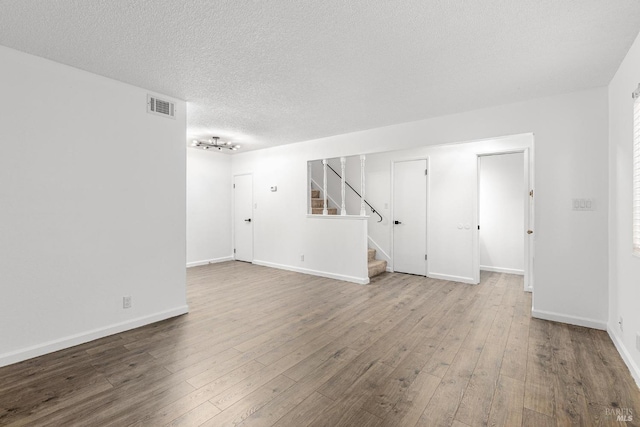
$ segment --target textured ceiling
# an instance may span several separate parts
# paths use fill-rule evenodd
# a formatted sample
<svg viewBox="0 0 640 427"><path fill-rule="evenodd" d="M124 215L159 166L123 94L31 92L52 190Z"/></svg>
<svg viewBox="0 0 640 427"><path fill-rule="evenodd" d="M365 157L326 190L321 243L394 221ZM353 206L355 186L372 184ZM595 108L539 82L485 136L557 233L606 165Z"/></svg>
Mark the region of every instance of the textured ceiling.
<svg viewBox="0 0 640 427"><path fill-rule="evenodd" d="M640 2L636 0L307 0L220 1L198 0L0 0L0 44L188 101L188 138L216 135L242 143L244 151L410 121L504 103L605 85L609 82L640 29Z"/></svg>

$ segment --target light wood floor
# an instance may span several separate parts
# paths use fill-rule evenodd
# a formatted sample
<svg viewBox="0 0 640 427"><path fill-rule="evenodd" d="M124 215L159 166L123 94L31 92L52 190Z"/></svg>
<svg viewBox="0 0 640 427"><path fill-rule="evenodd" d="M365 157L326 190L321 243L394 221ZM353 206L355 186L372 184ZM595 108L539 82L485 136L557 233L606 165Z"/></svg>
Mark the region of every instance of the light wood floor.
<svg viewBox="0 0 640 427"><path fill-rule="evenodd" d="M637 426L640 415L640 392L605 332L531 319L531 295L522 291L522 277L484 272L479 287L400 274L385 273L364 286L234 262L188 269L188 292L190 314L0 369L0 425L102 426L107 425L306 426L347 426L504 425L508 426L623 425L612 412L630 410Z"/></svg>

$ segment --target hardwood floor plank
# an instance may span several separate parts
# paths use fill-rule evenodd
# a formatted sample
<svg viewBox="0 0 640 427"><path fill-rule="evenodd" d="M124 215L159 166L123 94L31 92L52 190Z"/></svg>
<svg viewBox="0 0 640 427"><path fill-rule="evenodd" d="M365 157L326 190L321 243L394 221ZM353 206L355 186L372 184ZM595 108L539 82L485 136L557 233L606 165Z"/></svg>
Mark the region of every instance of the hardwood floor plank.
<svg viewBox="0 0 640 427"><path fill-rule="evenodd" d="M481 345L482 351L460 404L455 419L471 426L479 426L486 425L494 394L498 382L501 365L513 314L513 308L507 305L506 309L502 310L495 316L485 342Z"/></svg>
<svg viewBox="0 0 640 427"><path fill-rule="evenodd" d="M379 418L363 410L358 410L350 413L342 419L336 424L322 424L328 427L330 426L341 427L351 427L355 426L364 427L377 427L382 425L382 420Z"/></svg>
<svg viewBox="0 0 640 427"><path fill-rule="evenodd" d="M187 269L189 313L0 369L0 425L23 426L77 425L116 426L196 425L291 426L397 426L450 425L458 427L480 425L621 425L611 413L621 407L640 414L640 391L606 333L531 318L531 294L523 291L523 277L482 271L480 285L469 285L403 274L385 273L364 286L237 262L228 262Z"/></svg>
<svg viewBox="0 0 640 427"><path fill-rule="evenodd" d="M383 425L392 426L413 426L417 423L436 390L440 384L441 380L440 378L429 374L423 371L418 374L416 378L398 398L392 408L388 411L386 416L383 421Z"/></svg>
<svg viewBox="0 0 640 427"><path fill-rule="evenodd" d="M195 390L183 397L161 408L154 413L139 421L138 426L153 425L163 425L176 419L187 412L191 411L242 380L247 378L265 366L255 361L252 361L240 367Z"/></svg>
<svg viewBox="0 0 640 427"><path fill-rule="evenodd" d="M322 364L328 359L334 357L339 357L341 353L345 352L347 349L348 340L339 339L335 339L320 349L308 356L291 367L284 372L284 375L294 380L298 381ZM359 324L355 329L368 329L370 326L366 324Z"/></svg>
<svg viewBox="0 0 640 427"><path fill-rule="evenodd" d="M619 402L614 401L610 402L613 407L616 402L620 408L632 408L635 414L640 414L640 394L637 393L638 387L633 378L628 375L628 369L615 347L611 345L611 340L607 332L598 330L588 330L588 333L591 337L594 350L599 357L591 359L595 366L591 369L596 369L600 365L606 366L606 371L613 379L612 383L616 383L616 393L620 400ZM611 400L611 396L608 391L603 393L602 400Z"/></svg>
<svg viewBox="0 0 640 427"><path fill-rule="evenodd" d="M412 353L403 360L399 366L394 369L389 376L373 394L361 407L368 412L381 418L385 418L396 406L404 397L417 378L430 355L418 353Z"/></svg>
<svg viewBox="0 0 640 427"><path fill-rule="evenodd" d="M527 359L527 371L525 385L525 392L524 407L530 410L547 416L553 418L555 413L555 389L553 376L552 357L552 348L544 332L545 321L537 319L532 319L530 323L529 339Z"/></svg>
<svg viewBox="0 0 640 427"><path fill-rule="evenodd" d="M447 286L439 287L438 292L430 297L427 303L422 305L421 309L427 313L413 328L406 333L399 335L399 339L396 345L391 346L391 348L381 359L382 362L394 367L397 367L408 354L413 351L427 355L431 355L435 352L437 347L435 344L440 342L448 330L446 321L448 312L452 309L453 302L461 300L465 290L463 286L457 286L451 282L447 282Z"/></svg>
<svg viewBox="0 0 640 427"><path fill-rule="evenodd" d="M305 399L298 405L291 409L289 412L273 425L275 427L288 427L292 426L301 427L307 427L313 420L322 416L333 403L332 400L316 392L314 392Z"/></svg>
<svg viewBox="0 0 640 427"><path fill-rule="evenodd" d="M243 421L242 426L271 426L304 401L307 396L314 394L317 389L330 378L334 375L345 365L351 361L356 357L357 353L347 348L345 351L327 360L320 366L309 373L295 384L275 398L266 404L260 409Z"/></svg>
<svg viewBox="0 0 640 427"><path fill-rule="evenodd" d="M169 426L174 427L181 426L198 426L206 422L221 412L219 409L209 402L204 402L204 403L175 419L166 425Z"/></svg>
<svg viewBox="0 0 640 427"><path fill-rule="evenodd" d="M548 322L543 326L552 347L552 362L554 385L556 400L556 409L554 416L558 424L581 424L588 425L591 421L579 372L582 368L577 365L573 348L571 345L570 330L568 325L553 325Z"/></svg>
<svg viewBox="0 0 640 427"><path fill-rule="evenodd" d="M194 371L190 369L180 371L181 376L186 379L187 382L196 388L200 388L217 380L221 377L230 373L238 371L243 371L255 367L258 369L262 369L265 365L253 360L246 361L243 357L243 354L239 354L234 357L220 361L212 361L206 366L210 366L208 369L193 376Z"/></svg>
<svg viewBox="0 0 640 427"><path fill-rule="evenodd" d="M156 405L160 407L185 395L192 391L193 387L182 381L175 382L169 376L154 383L134 383L129 387L122 387L120 393L107 392L98 394L84 400L66 410L57 411L38 421L35 425L70 425L77 424L80 419L87 425L129 425L155 411Z"/></svg>
<svg viewBox="0 0 640 427"><path fill-rule="evenodd" d="M525 319L514 316L509 333L501 367L501 375L508 376L513 379L524 379L526 375L528 344L529 321L527 316Z"/></svg>
<svg viewBox="0 0 640 427"><path fill-rule="evenodd" d="M506 376L501 375L499 379L493 399L491 404L491 408L487 425L494 426L503 426L505 427L522 425L524 394L524 381L517 380Z"/></svg>
<svg viewBox="0 0 640 427"><path fill-rule="evenodd" d="M562 424L556 424L555 420L551 417L547 415L539 413L535 411L525 408L523 411L523 420L522 427L554 427L557 425L562 426Z"/></svg>
<svg viewBox="0 0 640 427"><path fill-rule="evenodd" d="M460 403L481 352L477 349L461 348L441 381L429 403L415 426L430 426L449 425L453 422Z"/></svg>
<svg viewBox="0 0 640 427"><path fill-rule="evenodd" d="M271 400L293 385L294 381L280 374L251 393L241 400L237 400L232 404L225 407L223 411L206 422L201 426L206 427L231 426L239 424L261 408Z"/></svg>
<svg viewBox="0 0 640 427"><path fill-rule="evenodd" d="M334 403L328 408L324 414L313 421L309 426L333 426L348 425L353 418L354 413L360 411L363 404L390 373L391 369L388 365L381 363L375 363L372 365L368 366L366 370L362 370L358 376L353 376L351 385L339 395L327 396L320 388L319 392L327 397L334 399ZM369 422L375 419L369 418Z"/></svg>
<svg viewBox="0 0 640 427"><path fill-rule="evenodd" d="M113 386L106 380L98 383L82 387L54 402L48 402L44 405L36 406L32 406L22 413L17 413L10 410L0 414L0 425L15 426L22 426L37 425L36 420L46 420L49 415L55 412L62 413L77 404L96 395L106 393L113 390ZM15 415L14 422L11 421L11 415Z"/></svg>
<svg viewBox="0 0 640 427"><path fill-rule="evenodd" d="M322 340L317 340L314 344L307 345L269 365L261 369L249 378L236 384L217 396L211 399L212 403L223 410L245 396L272 379L282 374L300 361L321 349L324 343Z"/></svg>

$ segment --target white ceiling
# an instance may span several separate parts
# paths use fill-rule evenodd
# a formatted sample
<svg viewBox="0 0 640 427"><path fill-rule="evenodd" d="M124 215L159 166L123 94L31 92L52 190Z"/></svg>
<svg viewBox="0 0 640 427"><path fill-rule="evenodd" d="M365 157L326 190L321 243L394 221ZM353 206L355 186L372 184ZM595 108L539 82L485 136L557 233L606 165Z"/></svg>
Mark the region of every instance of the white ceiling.
<svg viewBox="0 0 640 427"><path fill-rule="evenodd" d="M188 101L188 138L218 135L243 144L243 151L383 126L484 107L605 85L609 82L640 29L640 2L636 0L323 0L188 0L0 0L0 44Z"/></svg>

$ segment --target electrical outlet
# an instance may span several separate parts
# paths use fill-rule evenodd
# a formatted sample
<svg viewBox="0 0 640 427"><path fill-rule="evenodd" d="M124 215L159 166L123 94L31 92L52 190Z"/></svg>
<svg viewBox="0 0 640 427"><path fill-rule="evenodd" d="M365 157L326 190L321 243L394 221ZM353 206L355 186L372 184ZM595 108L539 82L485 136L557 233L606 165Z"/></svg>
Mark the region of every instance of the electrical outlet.
<svg viewBox="0 0 640 427"><path fill-rule="evenodd" d="M304 262L304 255L301 255L300 257L300 261Z"/></svg>
<svg viewBox="0 0 640 427"><path fill-rule="evenodd" d="M619 318L619 323L618 321L620 330L622 332L624 331L623 326L623 318L621 315Z"/></svg>
<svg viewBox="0 0 640 427"><path fill-rule="evenodd" d="M132 301L131 300L131 296L124 296L123 299L123 308L126 309L131 308Z"/></svg>

